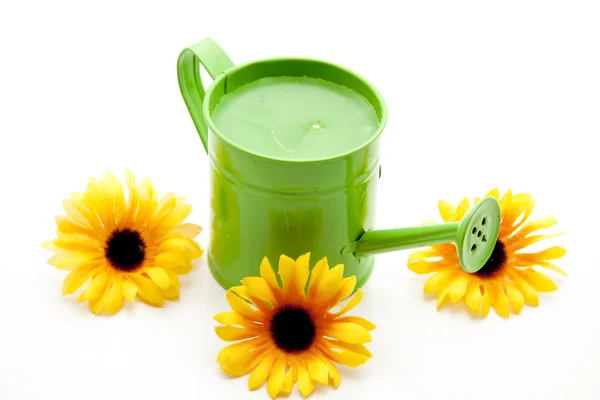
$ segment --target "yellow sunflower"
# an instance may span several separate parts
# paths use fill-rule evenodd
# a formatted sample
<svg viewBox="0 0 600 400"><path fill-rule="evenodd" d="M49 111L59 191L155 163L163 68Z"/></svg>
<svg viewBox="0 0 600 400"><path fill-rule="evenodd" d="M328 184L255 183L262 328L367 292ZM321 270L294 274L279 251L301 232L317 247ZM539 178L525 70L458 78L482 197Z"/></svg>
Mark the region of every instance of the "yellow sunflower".
<svg viewBox="0 0 600 400"><path fill-rule="evenodd" d="M268 395L273 398L290 393L296 381L302 396L307 397L313 390L316 383L338 387L341 379L340 374L331 361L355 368L363 364L372 356L363 344L371 341L370 332L376 327L364 318L345 315L362 300L362 292L359 288L352 299L336 312L331 309L354 292L356 277L343 278L343 265L337 265L330 269L326 257L317 262L309 278L309 264L310 252L294 260L284 255L280 256L278 273L282 283L281 288L276 275L267 258L264 258L260 267L261 277L249 277L242 280L242 285L227 290L226 297L233 311L220 313L214 317L222 326L215 327L217 335L223 340L237 343L227 346L218 354L217 361L224 372L234 376L241 376L250 373L248 384L250 390L258 389L266 380Z"/></svg>
<svg viewBox="0 0 600 400"><path fill-rule="evenodd" d="M200 226L183 222L191 212L191 206L183 203L183 199L170 193L160 199L148 178L144 178L138 187L130 171L126 171L127 200L121 182L109 172L100 180L91 178L84 193L73 193L71 199L62 201L67 216L56 216L57 238L45 243L42 247L56 253L47 262L61 270L71 271L63 282L63 295L72 294L89 281L77 301L88 301L91 311L95 314L101 313L116 314L122 307L124 298L133 302L137 295L152 305L162 306L165 300L176 300L179 296L179 276L192 270L192 260L201 256L203 251L193 239L202 231Z"/></svg>
<svg viewBox="0 0 600 400"><path fill-rule="evenodd" d="M463 300L467 307L475 313L484 317L488 314L491 305L499 315L509 318L511 309L514 314L519 314L525 304L536 307L539 303L538 292L550 292L557 289L556 284L547 276L533 267L542 267L566 275L562 269L548 261L560 258L567 252L563 247L553 246L537 252L525 252L525 248L533 244L559 234L546 235L538 234L539 230L548 228L556 224L554 217L544 217L527 221L534 208L534 201L529 193L513 194L510 189L501 198L498 189L493 189L486 196L492 196L499 201L501 209L501 226L498 239L492 254L482 269L475 273L467 273L461 268L456 251L455 244L451 243L437 245L411 253L408 262L408 268L418 274L432 274L425 283L424 293L436 293L438 309L448 297L453 304ZM442 219L447 222L460 221L471 206L468 198L464 198L456 208L447 202L439 201L439 208ZM475 203L480 200L476 198Z"/></svg>

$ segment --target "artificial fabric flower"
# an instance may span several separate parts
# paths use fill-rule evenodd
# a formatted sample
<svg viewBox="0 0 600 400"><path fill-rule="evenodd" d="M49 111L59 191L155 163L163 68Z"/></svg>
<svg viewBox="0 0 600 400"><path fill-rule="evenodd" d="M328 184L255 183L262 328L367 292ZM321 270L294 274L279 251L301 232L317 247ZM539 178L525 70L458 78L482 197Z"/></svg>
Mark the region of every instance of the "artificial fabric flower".
<svg viewBox="0 0 600 400"><path fill-rule="evenodd" d="M201 256L203 251L193 239L202 231L200 226L183 222L191 212L191 206L183 203L183 199L170 193L160 198L149 180L144 178L138 187L131 172L126 170L127 199L121 182L109 172L100 180L91 178L84 193L74 193L71 199L62 201L67 216L56 216L57 238L44 244L43 248L56 252L47 262L61 270L71 271L63 282L63 295L72 294L89 281L77 301L88 301L91 311L95 314L101 313L116 314L122 307L124 298L132 302L138 296L152 305L162 306L165 300L175 300L179 298L179 276L192 270L192 260Z"/></svg>
<svg viewBox="0 0 600 400"><path fill-rule="evenodd" d="M330 269L326 257L316 263L309 278L309 266L310 252L294 260L284 255L280 256L278 273L282 283L280 287L277 277L267 258L263 259L260 269L261 277L247 277L241 281L242 285L227 290L226 297L233 311L220 313L214 317L222 325L215 328L218 336L224 341L237 342L226 347L218 354L217 361L224 372L234 376L241 376L250 373L248 384L250 390L257 389L267 380L267 391L271 399L290 393L296 381L302 396L307 397L313 391L316 383L338 387L341 380L340 373L331 361L355 368L363 364L372 356L363 344L371 341L370 332L376 327L364 318L345 315L362 300L362 292L359 288L354 296L335 313L332 309L354 292L356 277L343 278L344 266L340 264Z"/></svg>
<svg viewBox="0 0 600 400"><path fill-rule="evenodd" d="M431 274L424 286L425 294L436 292L438 309L448 297L453 304L463 300L467 307L477 315L485 317L492 306L500 316L509 318L511 309L514 314L519 314L525 304L535 307L539 304L538 292L550 292L557 289L556 285L548 276L533 267L541 267L567 276L563 270L549 261L560 258L567 252L563 247L553 246L537 252L525 252L525 248L540 241L557 235L544 235L536 232L557 224L554 217L544 217L527 221L534 208L534 201L530 194L512 194L510 188L501 199L498 189L493 189L486 196L492 196L499 201L501 210L501 226L498 239L491 256L482 269L474 273L467 273L461 268L454 243L436 245L424 250L418 250L410 254L407 268L418 274ZM439 201L439 209L442 219L447 222L460 221L471 206L468 198L464 198L456 208L447 202ZM480 200L476 198L475 203Z"/></svg>

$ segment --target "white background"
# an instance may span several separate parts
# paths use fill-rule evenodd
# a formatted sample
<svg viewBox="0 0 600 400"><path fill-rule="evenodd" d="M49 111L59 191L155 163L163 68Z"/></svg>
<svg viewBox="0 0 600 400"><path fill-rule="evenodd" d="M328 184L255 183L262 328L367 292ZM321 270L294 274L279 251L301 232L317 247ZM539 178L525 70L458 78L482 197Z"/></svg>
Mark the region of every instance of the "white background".
<svg viewBox="0 0 600 400"><path fill-rule="evenodd" d="M375 356L362 368L344 371L340 389L321 388L311 398L349 399L363 398L490 400L600 399L600 262L598 198L600 106L600 10L598 2L568 1L362 1L100 1L3 1L0 11L0 400L208 399L267 399L266 389L247 392L247 378L228 379L220 371L214 359L223 344L214 333L212 316L227 309L224 293L209 274L204 257L184 280L181 301L158 310L137 302L112 318L94 316L73 297L60 297L64 273L44 263L48 255L38 244L54 237L54 215L62 213L60 201L109 169L122 178L125 167L151 178L161 194L171 191L188 198L195 210L188 221L208 226L207 160L178 89L175 62L180 50L210 35L222 45L236 63L274 56L305 56L339 63L359 72L379 88L387 101L390 115L382 151L383 172L378 201L378 228L408 226L437 217L437 199L456 203L465 195L483 195L494 186L532 193L538 202L534 216L554 215L567 235L552 241L570 250L558 264L570 273L567 279L556 278L560 290L540 296L540 308L525 307L521 315L504 320L492 311L486 320L476 320L461 308L436 310L435 301L422 297L423 278L406 269L407 251L379 256L363 302L354 312L378 324L369 346ZM206 245L207 231L199 238Z"/></svg>

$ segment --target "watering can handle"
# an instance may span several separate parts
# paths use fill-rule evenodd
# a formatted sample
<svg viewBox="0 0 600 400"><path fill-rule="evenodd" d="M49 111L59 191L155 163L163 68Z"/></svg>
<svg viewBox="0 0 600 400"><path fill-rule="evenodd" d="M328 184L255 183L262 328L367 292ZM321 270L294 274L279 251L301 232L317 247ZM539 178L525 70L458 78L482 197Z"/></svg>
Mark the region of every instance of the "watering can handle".
<svg viewBox="0 0 600 400"><path fill-rule="evenodd" d="M203 104L206 91L202 83L200 73L200 64L204 67L211 77L214 79L228 69L232 68L234 64L229 57L224 51L215 41L210 38L206 38L200 42L183 50L178 57L177 67L178 79L180 90L194 124L202 141L204 148L208 153L208 127L203 112Z"/></svg>

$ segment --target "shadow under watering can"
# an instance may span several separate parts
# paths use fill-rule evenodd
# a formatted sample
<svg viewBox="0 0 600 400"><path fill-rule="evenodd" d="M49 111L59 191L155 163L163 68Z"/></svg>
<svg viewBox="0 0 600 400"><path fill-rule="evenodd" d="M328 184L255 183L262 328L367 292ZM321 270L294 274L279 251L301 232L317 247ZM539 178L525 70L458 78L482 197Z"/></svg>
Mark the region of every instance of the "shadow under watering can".
<svg viewBox="0 0 600 400"><path fill-rule="evenodd" d="M379 156L381 137L387 118L385 103L378 90L360 76L346 69L327 62L297 58L279 58L255 61L236 66L222 49L211 39L206 39L182 51L178 60L178 75L181 92L209 158L211 186L210 243L207 254L210 269L216 280L225 288L238 285L245 276L260 276L260 262L265 255L274 263L281 254L294 257L310 252L313 259L327 258L331 264L344 264L344 276L356 276L358 288L365 283L373 269L375 254L415 248L449 242L455 242L460 263L465 271L472 273L482 268L492 254L500 229L500 206L494 198L483 198L458 222L383 230L375 230L376 191L381 171ZM289 106L289 114L273 115L271 107L282 107L281 103L250 103L253 118L259 123L243 127L249 132L235 132L235 136L219 128L214 119L215 110L232 93L248 93L263 84L276 96L284 95L276 90L294 90L295 86L286 86L290 76L296 79L315 79L309 84L337 85L360 95L369 106L378 123L372 134L357 146L325 156L320 151L313 157L299 158L267 154L246 139L250 137L260 139L263 133L267 140L277 140L259 129L262 120L276 119L294 122L294 117L303 118L302 111ZM320 127L334 127L340 116L322 114L336 109L324 107L319 111L318 136L298 130L302 140L326 141L333 134ZM200 76L201 64L214 79L208 90L203 87ZM285 98L306 105L306 97L295 99L286 91ZM286 78L285 84L279 85L278 78Z"/></svg>

